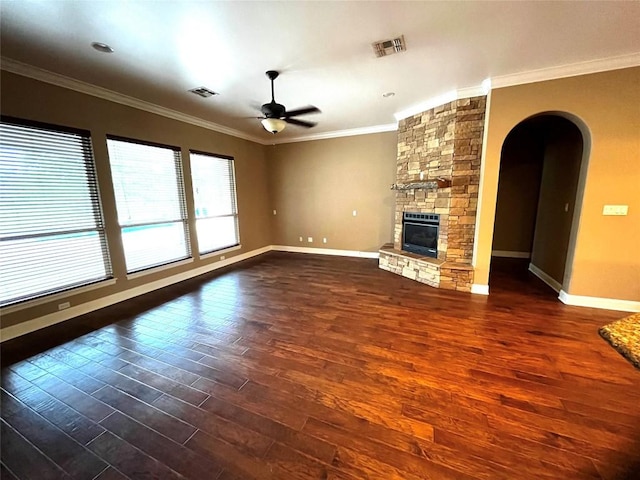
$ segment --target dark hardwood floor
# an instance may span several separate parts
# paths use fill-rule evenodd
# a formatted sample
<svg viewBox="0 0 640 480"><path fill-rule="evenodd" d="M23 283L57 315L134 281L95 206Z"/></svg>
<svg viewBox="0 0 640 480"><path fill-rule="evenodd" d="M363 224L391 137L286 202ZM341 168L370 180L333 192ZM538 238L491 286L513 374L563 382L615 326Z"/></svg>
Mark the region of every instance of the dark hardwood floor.
<svg viewBox="0 0 640 480"><path fill-rule="evenodd" d="M494 263L490 297L437 290L378 269L376 260L273 253L220 274L195 279L2 344L1 474L3 479L259 479L640 479L640 373L597 335L597 327L627 314L562 305L544 284L507 264Z"/></svg>

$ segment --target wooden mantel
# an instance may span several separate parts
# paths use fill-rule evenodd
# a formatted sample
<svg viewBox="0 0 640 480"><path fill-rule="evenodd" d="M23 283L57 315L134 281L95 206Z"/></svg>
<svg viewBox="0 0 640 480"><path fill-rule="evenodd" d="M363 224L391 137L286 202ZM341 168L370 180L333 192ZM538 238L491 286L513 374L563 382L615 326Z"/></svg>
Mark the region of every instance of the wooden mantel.
<svg viewBox="0 0 640 480"><path fill-rule="evenodd" d="M404 190L423 189L427 189L431 190L451 187L452 183L450 179L439 178L430 181L422 182L407 183L405 184L397 183L392 185L391 188L393 190Z"/></svg>

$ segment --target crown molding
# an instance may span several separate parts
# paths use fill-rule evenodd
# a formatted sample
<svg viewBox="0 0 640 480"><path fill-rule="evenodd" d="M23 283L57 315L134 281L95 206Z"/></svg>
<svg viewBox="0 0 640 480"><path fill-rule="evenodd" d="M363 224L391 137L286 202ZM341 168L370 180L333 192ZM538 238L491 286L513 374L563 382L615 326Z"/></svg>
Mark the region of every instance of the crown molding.
<svg viewBox="0 0 640 480"><path fill-rule="evenodd" d="M5 57L0 57L0 68L12 73L100 98L190 124L263 145L273 145L396 131L397 123L319 133L278 140L258 137L209 121L84 82ZM500 88L619 69L640 66L640 52L620 56L575 63L490 78L490 83L453 90L432 98L394 114L397 121L401 120L455 100L486 95L490 89Z"/></svg>
<svg viewBox="0 0 640 480"><path fill-rule="evenodd" d="M481 85L473 86L450 91L440 95L432 97L425 101L401 111L394 114L394 116L398 122L399 121L418 114L447 103L461 99L470 98L478 96L486 96L491 87L491 83L485 83L489 80L485 80Z"/></svg>
<svg viewBox="0 0 640 480"><path fill-rule="evenodd" d="M457 91L453 90L443 94L430 98L425 101L410 107L394 114L395 119L399 121L421 113L436 107L453 101L457 99Z"/></svg>
<svg viewBox="0 0 640 480"><path fill-rule="evenodd" d="M256 137L234 129L190 115L135 98L130 96L46 70L6 57L0 57L0 65L1 69L12 73L93 96L190 124L264 145L309 141L393 131L397 131L397 124L390 124L328 132L278 140Z"/></svg>
<svg viewBox="0 0 640 480"><path fill-rule="evenodd" d="M582 75L614 70L632 67L640 65L640 52L630 54L563 65L534 70L513 74L492 77L492 88L501 88L530 83L539 82Z"/></svg>
<svg viewBox="0 0 640 480"><path fill-rule="evenodd" d="M461 88L456 91L457 95L457 99L470 98L480 96L486 96L491 88L491 84L489 80L485 80L482 84L476 86ZM489 82L488 84L485 82Z"/></svg>
<svg viewBox="0 0 640 480"><path fill-rule="evenodd" d="M386 132L397 131L398 126L397 122L392 124L386 124L366 127L334 131L320 133L291 138L285 138L281 140L270 142L270 144L280 144L300 142L328 139L343 137L362 135Z"/></svg>
<svg viewBox="0 0 640 480"><path fill-rule="evenodd" d="M148 102L114 91L65 76L5 57L0 57L0 66L2 70L19 75L68 89L141 110L204 128L224 134L262 144L269 145L268 141L222 125Z"/></svg>
<svg viewBox="0 0 640 480"><path fill-rule="evenodd" d="M631 54L568 64L495 77L485 80L486 84L453 90L432 98L394 114L395 119L399 121L455 100L477 96L487 95L488 90L524 84L551 80L639 66L640 62L640 52Z"/></svg>

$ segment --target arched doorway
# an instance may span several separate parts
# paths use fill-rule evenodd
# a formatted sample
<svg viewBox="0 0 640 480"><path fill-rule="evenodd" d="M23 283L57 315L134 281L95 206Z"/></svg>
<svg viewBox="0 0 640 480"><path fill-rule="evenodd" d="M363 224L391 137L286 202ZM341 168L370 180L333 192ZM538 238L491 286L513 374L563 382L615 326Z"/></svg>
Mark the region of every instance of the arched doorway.
<svg viewBox="0 0 640 480"><path fill-rule="evenodd" d="M530 271L557 292L566 288L570 277L570 269L582 195L583 174L589 149L588 133L586 127L577 119L572 119L567 115L552 113L544 113L525 119L513 128L507 136L502 146L492 253L492 268L502 266L502 275L506 273L522 278Z"/></svg>

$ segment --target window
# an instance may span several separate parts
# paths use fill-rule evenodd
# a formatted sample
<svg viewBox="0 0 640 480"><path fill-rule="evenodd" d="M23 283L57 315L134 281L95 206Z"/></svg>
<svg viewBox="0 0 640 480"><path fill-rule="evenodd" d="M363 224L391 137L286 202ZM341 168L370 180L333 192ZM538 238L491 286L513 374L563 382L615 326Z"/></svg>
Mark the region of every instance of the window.
<svg viewBox="0 0 640 480"><path fill-rule="evenodd" d="M128 274L190 257L186 212L180 152L178 148L148 144L109 136L107 141L116 201L116 205Z"/></svg>
<svg viewBox="0 0 640 480"><path fill-rule="evenodd" d="M107 279L112 277L89 132L74 130L2 117L0 124L0 264L0 305L7 305Z"/></svg>
<svg viewBox="0 0 640 480"><path fill-rule="evenodd" d="M206 253L237 245L239 244L238 225L238 218L234 172L234 163L233 158L213 155L194 151L190 152L192 180L195 206L197 239L200 253Z"/></svg>

